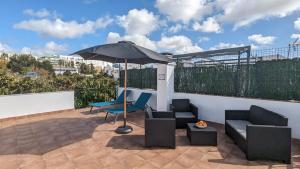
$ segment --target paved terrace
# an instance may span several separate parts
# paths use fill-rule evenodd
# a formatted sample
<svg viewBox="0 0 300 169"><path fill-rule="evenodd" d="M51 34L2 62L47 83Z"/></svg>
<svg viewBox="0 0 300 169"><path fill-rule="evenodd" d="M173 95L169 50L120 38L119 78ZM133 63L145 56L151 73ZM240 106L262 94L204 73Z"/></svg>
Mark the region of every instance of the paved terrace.
<svg viewBox="0 0 300 169"><path fill-rule="evenodd" d="M135 131L128 135L119 135L115 134L114 130L121 122L114 123L104 121L104 113L89 114L85 112L88 109L80 109L82 110L67 111L59 113L3 121L0 124L0 168L7 169L41 169L45 168L64 169L99 169L103 168L122 169L154 169L158 168L171 169L180 169L225 168L231 169L238 168L251 168L268 169L273 168L277 169L282 168L300 168L300 142L293 139L292 150L293 161L292 165L287 165L275 162L258 161L252 162L246 160L244 155L224 133L224 126L210 123L210 125L216 127L218 131L218 147L201 146L190 146L185 134L185 130L177 130L177 147L175 150L158 148L148 149L144 149L144 130L143 126L144 116L143 112L137 113L130 113L129 120Z"/></svg>

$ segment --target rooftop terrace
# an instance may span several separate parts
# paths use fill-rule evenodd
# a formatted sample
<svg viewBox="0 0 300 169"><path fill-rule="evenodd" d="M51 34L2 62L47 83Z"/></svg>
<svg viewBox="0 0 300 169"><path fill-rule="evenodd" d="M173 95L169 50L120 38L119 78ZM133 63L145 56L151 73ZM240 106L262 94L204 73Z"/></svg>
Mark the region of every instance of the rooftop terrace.
<svg viewBox="0 0 300 169"><path fill-rule="evenodd" d="M171 169L189 168L193 169L206 168L230 169L239 168L257 168L261 169L280 168L300 168L300 140L293 140L292 147L292 165L287 165L277 162L263 161L247 161L244 154L224 133L224 126L210 122L209 125L214 126L218 131L218 147L202 146L190 146L186 136L186 130L176 130L176 149L148 148L144 148L144 112L138 112L129 114L129 121L135 130L130 135L117 135L114 131L116 127L122 123L119 121L115 124L104 120L104 113L99 113L89 114L87 109L81 109L77 110L64 111L59 113L42 115L8 120L0 122L0 168L11 169L19 168L24 169L28 168L33 169L51 168L64 169L82 168L87 169L94 168L99 169L104 168L123 169L151 169L160 168Z"/></svg>

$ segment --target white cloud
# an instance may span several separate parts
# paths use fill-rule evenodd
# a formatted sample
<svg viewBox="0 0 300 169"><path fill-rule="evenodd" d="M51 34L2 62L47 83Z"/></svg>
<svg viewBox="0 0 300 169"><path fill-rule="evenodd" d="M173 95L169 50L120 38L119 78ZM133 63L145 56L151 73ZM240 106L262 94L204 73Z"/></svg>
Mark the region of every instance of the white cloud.
<svg viewBox="0 0 300 169"><path fill-rule="evenodd" d="M219 16L219 20L227 22L234 23L234 29L248 25L258 20L271 18L272 17L284 17L296 11L300 10L300 5L299 0L250 0L252 1L246 0L216 0L217 8L222 10L222 14Z"/></svg>
<svg viewBox="0 0 300 169"><path fill-rule="evenodd" d="M295 29L300 30L300 18L298 18L294 23L294 25ZM300 5L300 2L299 3Z"/></svg>
<svg viewBox="0 0 300 169"><path fill-rule="evenodd" d="M140 46L141 46L154 50L154 51L165 52L167 51L176 54L186 53L197 52L202 51L202 47L201 49L197 44L193 44L191 40L187 37L182 35L166 37L167 36L163 36L159 41L155 41L151 40L145 36L141 35L128 35L122 36L121 37L119 33L111 32L110 32L107 37L107 43L114 43L123 40L131 41Z"/></svg>
<svg viewBox="0 0 300 169"><path fill-rule="evenodd" d="M252 50L256 50L260 48L259 46L252 44L250 45Z"/></svg>
<svg viewBox="0 0 300 169"><path fill-rule="evenodd" d="M162 13L166 15L170 20L175 21L181 21L185 23L187 23L191 20L196 19L194 20L199 20L204 16L212 12L212 8L210 4L208 4L207 0L156 0L156 4L155 5L159 10Z"/></svg>
<svg viewBox="0 0 300 169"><path fill-rule="evenodd" d="M52 41L49 42L48 42L43 46L37 46L32 48L28 47L23 47L20 52L20 53L27 54L32 54L42 56L46 55L61 54L63 52L67 51L68 47L66 44L58 44Z"/></svg>
<svg viewBox="0 0 300 169"><path fill-rule="evenodd" d="M107 27L113 21L111 18L107 17L103 17L93 21L89 20L83 23L79 23L76 21L64 21L60 19L56 19L52 20L48 19L38 19L26 20L21 22L14 25L14 28L28 30L36 32L43 36L47 36L57 38L63 39L66 38L75 38L83 36L81 35L96 33L94 32L98 29Z"/></svg>
<svg viewBox="0 0 300 169"><path fill-rule="evenodd" d="M244 44L240 44L230 43L226 43L222 42L210 48L210 50L215 50L219 49L232 48L238 47L245 46Z"/></svg>
<svg viewBox="0 0 300 169"><path fill-rule="evenodd" d="M300 40L300 34L293 34L292 33L291 38L295 39L299 38Z"/></svg>
<svg viewBox="0 0 300 169"><path fill-rule="evenodd" d="M51 42L46 43L44 48L46 52L53 53L59 53L67 50L67 45L64 45L58 44L52 41L49 41Z"/></svg>
<svg viewBox="0 0 300 169"><path fill-rule="evenodd" d="M172 26L167 30L172 33L176 33L180 31L180 30L184 28L183 27L181 24L177 24Z"/></svg>
<svg viewBox="0 0 300 169"><path fill-rule="evenodd" d="M211 40L210 39L209 37L203 36L205 37L200 37L198 41L199 43L207 41Z"/></svg>
<svg viewBox="0 0 300 169"><path fill-rule="evenodd" d="M188 38L188 37L181 35L177 35L179 36L171 36L169 37L163 36L160 41L157 42L157 46L162 50L160 51L166 51L171 52L175 54L189 53L202 51L203 49L201 48L197 45L192 43L191 39Z"/></svg>
<svg viewBox="0 0 300 169"><path fill-rule="evenodd" d="M43 8L42 9L35 11L32 9L27 9L23 11L24 14L32 16L41 18L50 16L51 14L47 9Z"/></svg>
<svg viewBox="0 0 300 169"><path fill-rule="evenodd" d="M98 2L98 0L83 0L82 2L85 4L92 4Z"/></svg>
<svg viewBox="0 0 300 169"><path fill-rule="evenodd" d="M199 22L195 22L193 25L193 29L196 31L207 32L212 32L219 33L221 32L221 28L219 24L215 19L216 18L210 17L208 18L201 24Z"/></svg>
<svg viewBox="0 0 300 169"><path fill-rule="evenodd" d="M260 45L268 45L273 44L276 38L277 37L271 36L264 36L260 34L254 34L250 36L248 36L248 40L256 43Z"/></svg>
<svg viewBox="0 0 300 169"><path fill-rule="evenodd" d="M13 50L10 46L4 43L1 43L0 41L0 52L12 52Z"/></svg>
<svg viewBox="0 0 300 169"><path fill-rule="evenodd" d="M156 47L156 46L155 42L150 40L150 39L143 35L130 35L120 36L120 34L118 33L113 32L109 32L108 36L107 37L107 43L115 43L119 41L125 40L127 41L131 41L140 46L141 46L154 50L158 49Z"/></svg>
<svg viewBox="0 0 300 169"><path fill-rule="evenodd" d="M109 32L107 36L106 42L109 43L115 43L121 40L121 37L119 33L113 32Z"/></svg>
<svg viewBox="0 0 300 169"><path fill-rule="evenodd" d="M160 17L156 16L151 12L147 12L149 11L145 9L137 10L139 9L133 9L129 11L127 15L119 16L118 17L119 24L124 28L125 28L127 34L130 35L147 35L159 28L160 23L159 18Z"/></svg>
<svg viewBox="0 0 300 169"><path fill-rule="evenodd" d="M32 50L31 48L27 47L23 47L20 52L22 54L31 54Z"/></svg>
<svg viewBox="0 0 300 169"><path fill-rule="evenodd" d="M46 18L50 17L54 18L58 18L62 15L59 14L55 11L50 11L44 8L38 10L28 9L23 10L23 14L28 15L33 17L42 18Z"/></svg>

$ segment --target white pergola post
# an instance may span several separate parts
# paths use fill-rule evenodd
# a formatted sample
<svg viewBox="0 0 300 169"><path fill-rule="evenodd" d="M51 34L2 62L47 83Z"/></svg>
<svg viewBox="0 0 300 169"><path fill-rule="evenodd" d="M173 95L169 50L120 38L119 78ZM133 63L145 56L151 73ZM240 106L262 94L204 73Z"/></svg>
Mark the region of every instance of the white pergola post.
<svg viewBox="0 0 300 169"><path fill-rule="evenodd" d="M175 65L173 64L169 64L167 65L163 64L159 64L157 70L157 110L160 111L168 111L169 109L169 105L173 96L174 90L174 71Z"/></svg>

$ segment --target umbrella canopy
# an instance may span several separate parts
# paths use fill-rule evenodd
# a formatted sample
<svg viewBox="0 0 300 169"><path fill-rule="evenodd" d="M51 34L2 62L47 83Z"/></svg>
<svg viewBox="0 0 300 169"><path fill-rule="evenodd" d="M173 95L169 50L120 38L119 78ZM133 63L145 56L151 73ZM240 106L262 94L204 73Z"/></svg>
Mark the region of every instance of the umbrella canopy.
<svg viewBox="0 0 300 169"><path fill-rule="evenodd" d="M151 50L137 45L129 41L120 41L120 42L109 44L100 45L81 50L74 53L73 55L77 54L87 60L100 60L113 63L125 63L126 58L128 63L144 64L153 63L158 63L167 64L170 60L165 56L159 53L155 52Z"/></svg>
<svg viewBox="0 0 300 169"><path fill-rule="evenodd" d="M127 63L145 64L150 63L159 63L166 64L170 61L166 56L145 48L137 45L129 41L121 41L117 43L100 45L81 50L74 53L72 55L79 55L87 60L100 60L115 63L125 63L125 70L124 87L124 91L126 91L127 76ZM122 134L126 134L132 132L132 127L127 126L126 119L127 108L126 96L126 92L124 94L124 125L117 128L116 132Z"/></svg>

